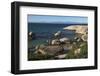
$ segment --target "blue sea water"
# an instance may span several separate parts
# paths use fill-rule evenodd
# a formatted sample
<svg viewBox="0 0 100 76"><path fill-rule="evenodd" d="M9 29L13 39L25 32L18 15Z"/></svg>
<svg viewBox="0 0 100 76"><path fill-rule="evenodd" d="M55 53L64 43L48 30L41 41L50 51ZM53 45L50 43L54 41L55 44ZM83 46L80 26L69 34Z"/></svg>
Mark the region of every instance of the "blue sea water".
<svg viewBox="0 0 100 76"><path fill-rule="evenodd" d="M38 45L39 44L44 44L48 43L46 41L49 39L53 38L54 34L58 31L61 31L62 33L61 38L66 37L72 39L75 37L75 33L73 31L63 30L63 28L69 26L73 24L57 24L43 23L28 23L28 32L30 32L30 31L36 34L36 40L35 38L32 42L34 46Z"/></svg>

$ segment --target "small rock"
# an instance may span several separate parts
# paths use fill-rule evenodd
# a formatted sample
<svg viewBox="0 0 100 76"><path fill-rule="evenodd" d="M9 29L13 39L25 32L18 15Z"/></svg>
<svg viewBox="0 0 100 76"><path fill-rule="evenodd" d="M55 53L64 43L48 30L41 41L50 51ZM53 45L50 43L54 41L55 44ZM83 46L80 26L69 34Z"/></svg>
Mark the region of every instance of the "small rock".
<svg viewBox="0 0 100 76"><path fill-rule="evenodd" d="M63 59L66 57L66 54L61 54L63 55L59 55L54 58Z"/></svg>
<svg viewBox="0 0 100 76"><path fill-rule="evenodd" d="M74 52L75 55L80 54L81 50L80 47L78 50L77 48Z"/></svg>
<svg viewBox="0 0 100 76"><path fill-rule="evenodd" d="M28 34L28 38L29 40L36 39L36 34L32 32L29 32Z"/></svg>
<svg viewBox="0 0 100 76"><path fill-rule="evenodd" d="M82 37L81 37L83 41L87 41L87 37L88 39L87 35L86 33L86 35L82 35Z"/></svg>
<svg viewBox="0 0 100 76"><path fill-rule="evenodd" d="M55 36L56 37L57 37L61 35L61 31L59 31L53 35Z"/></svg>

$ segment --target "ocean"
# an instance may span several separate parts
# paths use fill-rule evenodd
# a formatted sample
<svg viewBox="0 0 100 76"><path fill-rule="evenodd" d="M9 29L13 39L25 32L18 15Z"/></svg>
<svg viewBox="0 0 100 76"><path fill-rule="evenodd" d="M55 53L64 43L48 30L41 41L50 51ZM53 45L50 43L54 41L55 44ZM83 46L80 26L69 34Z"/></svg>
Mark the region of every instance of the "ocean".
<svg viewBox="0 0 100 76"><path fill-rule="evenodd" d="M47 42L46 41L53 38L55 33L59 31L61 31L61 33L62 35L61 35L61 38L66 37L70 39L73 39L75 37L75 32L74 31L69 31L69 30L63 30L63 28L74 24L52 24L52 23L28 23L28 32L32 32L36 34L36 39L32 40L32 42L31 42L35 47L36 45L40 45L40 44L47 44ZM75 25L75 24L74 25Z"/></svg>

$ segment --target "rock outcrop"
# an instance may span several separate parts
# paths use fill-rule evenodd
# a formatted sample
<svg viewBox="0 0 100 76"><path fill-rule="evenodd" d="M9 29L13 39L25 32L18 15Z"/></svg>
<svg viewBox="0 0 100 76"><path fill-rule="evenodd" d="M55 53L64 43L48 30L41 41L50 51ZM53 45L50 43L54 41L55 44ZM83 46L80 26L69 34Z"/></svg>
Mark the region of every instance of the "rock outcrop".
<svg viewBox="0 0 100 76"><path fill-rule="evenodd" d="M73 25L71 26L66 27L63 29L68 30L72 30L76 32L76 33L85 34L88 32L88 26L84 25Z"/></svg>
<svg viewBox="0 0 100 76"><path fill-rule="evenodd" d="M36 39L36 34L32 32L29 32L28 35L28 39L31 40Z"/></svg>
<svg viewBox="0 0 100 76"><path fill-rule="evenodd" d="M55 39L51 41L51 44L54 45L60 45L60 40L59 39Z"/></svg>
<svg viewBox="0 0 100 76"><path fill-rule="evenodd" d="M62 29L67 30L71 30L76 32L74 33L80 34L81 35L81 39L84 41L87 41L88 35L88 26L84 25L71 25L73 26L69 26Z"/></svg>
<svg viewBox="0 0 100 76"><path fill-rule="evenodd" d="M70 39L66 37L62 38L60 38L60 43L68 43Z"/></svg>

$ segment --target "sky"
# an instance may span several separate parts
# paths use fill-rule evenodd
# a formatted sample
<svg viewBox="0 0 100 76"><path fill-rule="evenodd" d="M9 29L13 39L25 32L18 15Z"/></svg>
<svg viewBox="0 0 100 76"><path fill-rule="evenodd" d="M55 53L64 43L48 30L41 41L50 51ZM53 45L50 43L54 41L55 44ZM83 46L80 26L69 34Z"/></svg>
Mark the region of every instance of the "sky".
<svg viewBox="0 0 100 76"><path fill-rule="evenodd" d="M63 24L70 23L80 23L87 24L88 22L88 17L76 16L55 16L51 15L53 16L47 15L28 15L28 22L31 23L65 23Z"/></svg>

